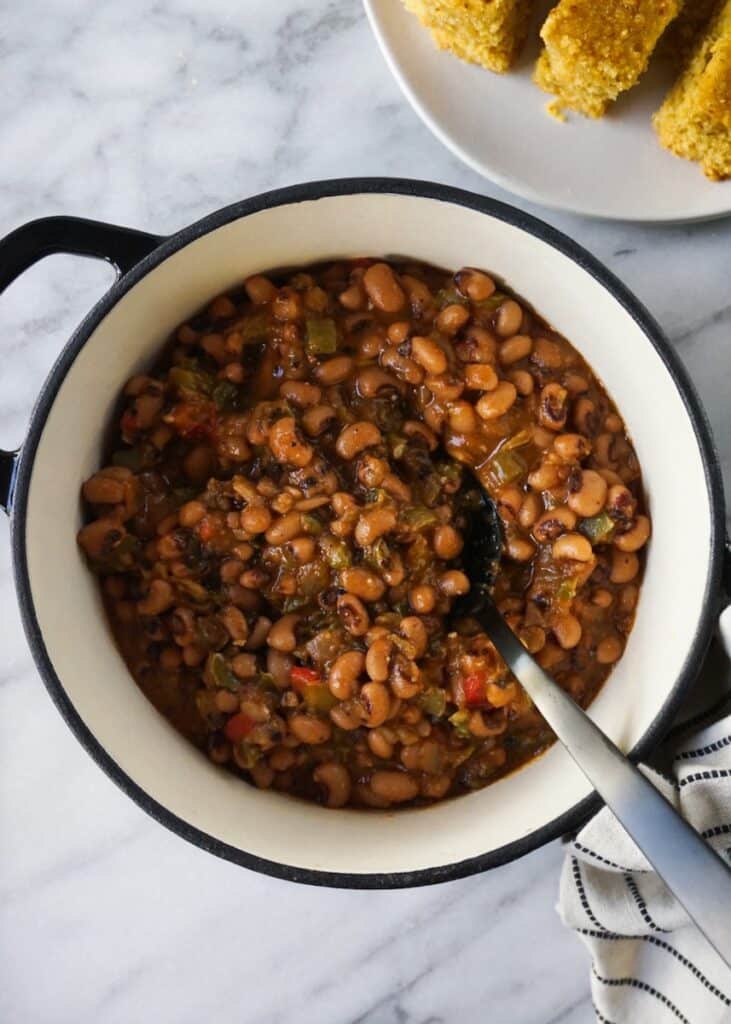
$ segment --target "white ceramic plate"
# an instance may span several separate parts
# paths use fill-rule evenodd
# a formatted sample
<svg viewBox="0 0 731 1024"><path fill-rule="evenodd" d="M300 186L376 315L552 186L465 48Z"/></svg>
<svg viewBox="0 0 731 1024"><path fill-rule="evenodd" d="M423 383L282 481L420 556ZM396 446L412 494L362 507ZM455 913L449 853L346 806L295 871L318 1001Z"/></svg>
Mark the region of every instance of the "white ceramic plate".
<svg viewBox="0 0 731 1024"><path fill-rule="evenodd" d="M532 69L538 50L539 17L518 66L509 74L497 75L436 49L429 33L399 0L363 0L373 29L389 66L409 101L433 133L470 167L514 193L542 205L605 218L660 222L698 220L731 213L731 182L709 182L695 164L677 158L659 145L651 124L651 115L660 105L672 78L672 71L656 62L640 84L616 103L610 115L596 122L571 113L563 125L545 112L548 96L531 83Z"/></svg>

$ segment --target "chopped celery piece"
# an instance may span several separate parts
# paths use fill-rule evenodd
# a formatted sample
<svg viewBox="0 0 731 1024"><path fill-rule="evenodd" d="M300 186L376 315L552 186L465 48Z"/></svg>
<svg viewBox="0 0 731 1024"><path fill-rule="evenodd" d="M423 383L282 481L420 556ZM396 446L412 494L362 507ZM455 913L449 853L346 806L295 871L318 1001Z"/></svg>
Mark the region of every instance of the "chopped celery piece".
<svg viewBox="0 0 731 1024"><path fill-rule="evenodd" d="M332 318L310 317L306 319L306 345L309 355L321 355L332 354L337 351L337 335L335 322Z"/></svg>
<svg viewBox="0 0 731 1024"><path fill-rule="evenodd" d="M533 433L529 430L525 429L518 432L507 440L502 446L501 451L509 451L521 447L523 447L531 443L533 439Z"/></svg>
<svg viewBox="0 0 731 1024"><path fill-rule="evenodd" d="M238 745L238 749L237 764L243 768L250 769L256 765L263 755L263 751L261 747L241 741Z"/></svg>
<svg viewBox="0 0 731 1024"><path fill-rule="evenodd" d="M470 734L468 725L470 717L470 712L466 710L462 709L451 715L448 720L453 726L455 731L460 738L470 738Z"/></svg>
<svg viewBox="0 0 731 1024"><path fill-rule="evenodd" d="M238 681L224 658L221 654L216 652L209 655L205 667L205 674L216 687L233 690L238 688Z"/></svg>
<svg viewBox="0 0 731 1024"><path fill-rule="evenodd" d="M381 537L372 545L366 551L365 557L367 561L379 570L387 569L391 563L392 558L392 554L387 542Z"/></svg>
<svg viewBox="0 0 731 1024"><path fill-rule="evenodd" d="M437 304L440 309L450 305L458 304L464 306L469 305L469 299L461 294L454 286L447 286L436 293L436 300Z"/></svg>
<svg viewBox="0 0 731 1024"><path fill-rule="evenodd" d="M328 536L325 543L321 541L321 548L324 558L332 569L336 570L341 570L350 566L352 561L351 554L347 544L343 541L334 539Z"/></svg>
<svg viewBox="0 0 731 1024"><path fill-rule="evenodd" d="M439 525L440 520L433 510L425 506L414 506L404 509L400 517L401 522L415 532L419 532L430 528Z"/></svg>
<svg viewBox="0 0 731 1024"><path fill-rule="evenodd" d="M314 683L305 685L303 692L304 701L309 710L325 714L331 710L338 702L329 689L327 685L320 683Z"/></svg>
<svg viewBox="0 0 731 1024"><path fill-rule="evenodd" d="M581 523L579 529L593 544L604 543L610 539L615 529L615 524L609 515L604 511L597 515L586 519Z"/></svg>
<svg viewBox="0 0 731 1024"><path fill-rule="evenodd" d="M557 596L558 600L564 602L571 601L575 596L577 588L577 580L573 576L562 581L557 590Z"/></svg>
<svg viewBox="0 0 731 1024"><path fill-rule="evenodd" d="M303 513L301 516L302 525L305 532L311 535L318 535L322 533L323 529L323 525L321 521L317 516L307 513Z"/></svg>
<svg viewBox="0 0 731 1024"><path fill-rule="evenodd" d="M202 371L179 366L175 366L170 369L168 376L170 381L180 390L210 396L214 387L214 379L208 374Z"/></svg>
<svg viewBox="0 0 731 1024"><path fill-rule="evenodd" d="M504 446L484 467L482 471L487 478L488 485L492 487L498 487L516 480L526 472L527 466L521 455Z"/></svg>
<svg viewBox="0 0 731 1024"><path fill-rule="evenodd" d="M497 310L508 297L507 295L499 291L496 291L486 299L475 303L476 308L490 312Z"/></svg>
<svg viewBox="0 0 731 1024"><path fill-rule="evenodd" d="M212 390L212 399L219 410L229 410L234 408L239 395L239 389L236 385L228 381L221 381L216 383Z"/></svg>
<svg viewBox="0 0 731 1024"><path fill-rule="evenodd" d="M438 718L444 715L446 708L446 694L444 690L439 687L429 687L419 695L417 699L421 710L432 717Z"/></svg>

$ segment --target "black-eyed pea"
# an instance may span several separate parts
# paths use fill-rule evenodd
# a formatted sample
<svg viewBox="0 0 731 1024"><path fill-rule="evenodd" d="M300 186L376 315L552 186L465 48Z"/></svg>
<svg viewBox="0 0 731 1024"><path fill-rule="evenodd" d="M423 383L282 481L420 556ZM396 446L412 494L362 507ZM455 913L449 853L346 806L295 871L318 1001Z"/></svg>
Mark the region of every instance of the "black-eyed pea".
<svg viewBox="0 0 731 1024"><path fill-rule="evenodd" d="M301 439L294 417L282 417L273 424L269 431L268 438L269 447L279 463L289 464L300 468L309 464L312 460L314 453L312 447Z"/></svg>
<svg viewBox="0 0 731 1024"><path fill-rule="evenodd" d="M309 407L304 413L302 419L302 424L305 431L310 437L318 437L336 423L337 419L337 414L335 409L328 405L323 404Z"/></svg>
<svg viewBox="0 0 731 1024"><path fill-rule="evenodd" d="M262 275L252 275L244 281L244 288L249 298L254 305L263 305L272 302L277 294L277 290L274 284L267 278Z"/></svg>
<svg viewBox="0 0 731 1024"><path fill-rule="evenodd" d="M446 372L448 365L446 354L440 346L431 338L420 336L414 336L411 340L411 357L425 369L429 374L436 375Z"/></svg>
<svg viewBox="0 0 731 1024"><path fill-rule="evenodd" d="M463 375L467 388L474 390L487 391L494 391L499 382L497 374L493 366L486 362L467 364L464 368Z"/></svg>
<svg viewBox="0 0 731 1024"><path fill-rule="evenodd" d="M376 425L367 421L358 421L343 428L336 442L336 451L343 459L350 460L354 458L367 448L379 445L382 441L381 431Z"/></svg>
<svg viewBox="0 0 731 1024"><path fill-rule="evenodd" d="M390 760L394 752L394 745L396 738L391 729L385 726L381 726L370 730L367 735L367 742L371 751L375 756L385 760Z"/></svg>
<svg viewBox="0 0 731 1024"><path fill-rule="evenodd" d="M513 560L519 562L527 562L535 555L535 547L529 539L519 534L512 534L506 539L505 548L507 556Z"/></svg>
<svg viewBox="0 0 731 1024"><path fill-rule="evenodd" d="M518 514L518 521L521 527L525 529L530 529L534 524L540 515L543 509L543 505L539 496L535 491L529 490L523 497Z"/></svg>
<svg viewBox="0 0 731 1024"><path fill-rule="evenodd" d="M650 535L650 521L648 517L644 515L637 515L633 524L626 532L618 534L614 540L614 546L623 552L635 552L641 549L646 543Z"/></svg>
<svg viewBox="0 0 731 1024"><path fill-rule="evenodd" d="M405 292L397 280L392 269L388 264L381 262L369 266L363 276L363 284L369 299L376 308L387 313L396 313L403 309L406 302Z"/></svg>
<svg viewBox="0 0 731 1024"><path fill-rule="evenodd" d="M408 598L412 608L419 614L428 614L434 609L437 597L437 593L434 587L428 584L419 584L409 591Z"/></svg>
<svg viewBox="0 0 731 1024"><path fill-rule="evenodd" d="M611 582L621 584L629 582L635 578L639 570L639 560L637 555L633 552L625 552L615 548L612 552L610 575Z"/></svg>
<svg viewBox="0 0 731 1024"><path fill-rule="evenodd" d="M579 462L586 458L591 452L591 443L587 438L580 434L574 433L564 433L556 436L553 445L553 449L563 462Z"/></svg>
<svg viewBox="0 0 731 1024"><path fill-rule="evenodd" d="M354 536L356 543L361 547L368 547L385 534L395 529L397 522L397 515L395 509L383 506L361 514L355 527Z"/></svg>
<svg viewBox="0 0 731 1024"><path fill-rule="evenodd" d="M275 622L269 631L267 638L267 643L269 647L282 653L291 653L297 647L296 627L301 617L295 613L288 613Z"/></svg>
<svg viewBox="0 0 731 1024"><path fill-rule="evenodd" d="M577 521L576 514L566 506L559 506L542 513L533 526L533 534L538 543L542 544L551 542L562 534L573 530Z"/></svg>
<svg viewBox="0 0 731 1024"><path fill-rule="evenodd" d="M449 524L445 524L435 528L433 536L433 547L438 557L445 560L449 560L457 557L460 553L464 545L463 539L457 530Z"/></svg>
<svg viewBox="0 0 731 1024"><path fill-rule="evenodd" d="M527 335L516 334L502 343L499 352L499 359L502 365L507 366L511 365L530 355L533 347L533 339Z"/></svg>
<svg viewBox="0 0 731 1024"><path fill-rule="evenodd" d="M496 331L501 338L509 337L517 333L520 329L523 319L523 311L519 304L514 300L508 299L498 308L495 325Z"/></svg>
<svg viewBox="0 0 731 1024"><path fill-rule="evenodd" d="M352 357L345 355L335 356L319 364L314 372L319 384L326 388L332 387L337 384L342 383L352 372L355 364Z"/></svg>
<svg viewBox="0 0 731 1024"><path fill-rule="evenodd" d="M321 388L306 381L292 380L285 380L280 386L280 396L284 399L302 408L314 406L321 402L322 394Z"/></svg>
<svg viewBox="0 0 731 1024"><path fill-rule="evenodd" d="M570 532L561 535L554 542L552 548L553 557L557 560L571 560L579 562L590 562L593 556L591 542L582 534Z"/></svg>
<svg viewBox="0 0 731 1024"><path fill-rule="evenodd" d="M265 536L268 544L276 546L281 545L291 540L302 532L302 520L301 513L297 511L291 511L277 519L265 532Z"/></svg>
<svg viewBox="0 0 731 1024"><path fill-rule="evenodd" d="M387 720L390 709L390 697L387 687L381 682L372 681L363 685L360 691L359 700L364 712L366 725L370 728L376 728L382 725Z"/></svg>
<svg viewBox="0 0 731 1024"><path fill-rule="evenodd" d="M241 526L248 534L255 535L263 533L268 530L272 522L272 516L268 507L262 502L248 505L240 514L240 520Z"/></svg>
<svg viewBox="0 0 731 1024"><path fill-rule="evenodd" d="M607 484L603 477L595 471L590 469L584 469L578 476L575 484L571 484L567 498L568 505L577 515L586 518L597 515L604 507L608 491Z"/></svg>
<svg viewBox="0 0 731 1024"><path fill-rule="evenodd" d="M419 785L414 778L403 772L392 770L377 770L372 775L370 781L370 788L374 794L389 803L402 803L413 799L419 794Z"/></svg>
<svg viewBox="0 0 731 1024"><path fill-rule="evenodd" d="M357 681L365 666L365 656L361 651L351 650L340 655L335 659L328 676L328 686L333 695L339 700L348 700L355 694L357 687Z"/></svg>
<svg viewBox="0 0 731 1024"><path fill-rule="evenodd" d="M596 654L596 659L599 664L607 665L615 663L621 656L624 648L623 643L619 636L615 634L610 634L602 639L597 645Z"/></svg>
<svg viewBox="0 0 731 1024"><path fill-rule="evenodd" d="M336 608L341 621L350 634L354 636L364 636L368 631L370 624L369 616L366 608L362 601L353 594L345 593L338 597Z"/></svg>
<svg viewBox="0 0 731 1024"><path fill-rule="evenodd" d="M450 598L464 595L469 592L470 586L469 580L465 573L459 570L449 570L440 576L438 582L439 588L444 595Z"/></svg>
<svg viewBox="0 0 731 1024"><path fill-rule="evenodd" d="M531 360L535 364L545 369L559 369L563 364L564 360L562 351L560 346L555 342L543 337L535 339Z"/></svg>
<svg viewBox="0 0 731 1024"><path fill-rule="evenodd" d="M461 434L469 434L474 433L477 429L479 421L474 408L469 402L463 400L459 400L454 402L450 403L447 416L450 429L456 433Z"/></svg>
<svg viewBox="0 0 731 1024"><path fill-rule="evenodd" d="M575 402L573 406L573 421L580 433L586 436L593 437L596 435L599 425L599 419L595 403L590 399L583 397L579 397Z"/></svg>
<svg viewBox="0 0 731 1024"><path fill-rule="evenodd" d="M516 484L506 484L498 491L497 510L502 520L507 523L513 523L517 520L523 501L523 492Z"/></svg>
<svg viewBox="0 0 731 1024"><path fill-rule="evenodd" d="M571 649L577 646L581 639L582 631L581 622L573 615L567 613L556 617L553 623L552 628L553 633L560 646L565 650Z"/></svg>
<svg viewBox="0 0 731 1024"><path fill-rule="evenodd" d="M526 396L532 394L535 388L535 382L533 376L526 370L520 369L516 369L508 372L508 378L514 385L519 395Z"/></svg>
<svg viewBox="0 0 731 1024"><path fill-rule="evenodd" d="M157 616L168 610L174 604L174 589L168 581L160 579L153 579L149 586L148 592L145 598L137 602L137 610L141 615L150 616Z"/></svg>
<svg viewBox="0 0 731 1024"><path fill-rule="evenodd" d="M368 675L373 682L383 683L389 678L391 663L391 656L393 648L393 643L389 635L376 637L369 647L365 659L365 668Z"/></svg>
<svg viewBox="0 0 731 1024"><path fill-rule="evenodd" d="M544 458L537 468L528 475L528 482L533 489L538 492L548 490L558 484L560 480L560 474L559 467L556 463Z"/></svg>
<svg viewBox="0 0 731 1024"><path fill-rule="evenodd" d="M546 429L558 432L562 431L566 423L569 409L569 395L567 390L555 381L545 385L541 390L538 403L538 418L540 425Z"/></svg>
<svg viewBox="0 0 731 1024"><path fill-rule="evenodd" d="M323 789L325 805L330 808L337 808L345 806L349 802L351 791L351 781L350 776L346 768L338 762L331 761L319 764L313 771L313 780Z"/></svg>
<svg viewBox="0 0 731 1024"><path fill-rule="evenodd" d="M417 616L407 616L401 620L399 630L403 637L412 643L414 648L414 657L419 658L423 656L427 649L429 639L426 628L423 621Z"/></svg>
<svg viewBox="0 0 731 1024"><path fill-rule="evenodd" d="M513 405L517 398L517 391L514 384L509 381L501 380L493 391L483 394L476 404L476 411L481 418L487 421L495 419L506 413Z"/></svg>
<svg viewBox="0 0 731 1024"><path fill-rule="evenodd" d="M489 298L495 290L495 283L488 275L481 271L471 268L463 268L454 275L455 284L462 295L477 303L482 302Z"/></svg>
<svg viewBox="0 0 731 1024"><path fill-rule="evenodd" d="M319 745L328 741L332 734L332 729L330 724L327 720L301 713L297 713L288 720L289 731L301 742L308 745Z"/></svg>
<svg viewBox="0 0 731 1024"><path fill-rule="evenodd" d="M369 569L361 567L350 567L340 571L340 583L344 590L355 595L365 602L372 602L380 600L386 589L384 582L378 574Z"/></svg>
<svg viewBox="0 0 731 1024"><path fill-rule="evenodd" d="M436 321L437 328L443 333L453 337L470 319L470 310L463 305L456 303L446 306L438 315Z"/></svg>
<svg viewBox="0 0 731 1024"><path fill-rule="evenodd" d="M339 294L338 298L341 305L350 312L354 312L364 309L366 304L366 296L363 287L358 283L354 283Z"/></svg>

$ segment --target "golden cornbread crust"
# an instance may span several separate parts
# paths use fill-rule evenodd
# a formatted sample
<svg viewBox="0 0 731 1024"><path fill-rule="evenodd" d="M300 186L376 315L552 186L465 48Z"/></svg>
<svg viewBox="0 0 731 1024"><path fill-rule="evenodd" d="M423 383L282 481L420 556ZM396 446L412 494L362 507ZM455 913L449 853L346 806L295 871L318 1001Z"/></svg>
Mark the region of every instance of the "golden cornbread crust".
<svg viewBox="0 0 731 1024"><path fill-rule="evenodd" d="M663 54L669 56L674 60L683 61L687 58L703 31L707 26L717 4L717 0L684 0L683 8L678 16L667 29L662 38L660 48Z"/></svg>
<svg viewBox="0 0 731 1024"><path fill-rule="evenodd" d="M713 180L722 180L731 177L731 0L724 0L704 36L697 45L684 72L653 119L655 128L662 144L678 155L699 162L706 175Z"/></svg>
<svg viewBox="0 0 731 1024"><path fill-rule="evenodd" d="M543 90L555 94L562 105L591 117L601 117L611 102L636 83L645 70L659 37L681 8L682 0L561 0L548 16L541 30L545 48L536 65L534 79Z"/></svg>
<svg viewBox="0 0 731 1024"><path fill-rule="evenodd" d="M492 71L501 73L509 70L518 55L527 33L529 17L534 0L404 0L406 8L415 14L430 31L438 47L450 51L464 60L481 65Z"/></svg>

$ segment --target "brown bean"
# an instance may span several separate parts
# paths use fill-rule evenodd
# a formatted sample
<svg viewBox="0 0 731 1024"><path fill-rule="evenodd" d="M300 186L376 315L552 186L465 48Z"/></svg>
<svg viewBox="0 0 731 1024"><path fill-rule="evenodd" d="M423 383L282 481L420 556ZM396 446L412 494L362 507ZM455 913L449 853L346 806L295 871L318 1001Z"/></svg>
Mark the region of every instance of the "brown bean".
<svg viewBox="0 0 731 1024"><path fill-rule="evenodd" d="M580 434L574 433L566 433L557 435L553 444L554 450L563 461L568 462L579 462L586 458L591 452L591 443L587 438Z"/></svg>
<svg viewBox="0 0 731 1024"><path fill-rule="evenodd" d="M456 303L445 306L438 315L436 321L436 325L439 331L445 334L452 336L456 334L467 323L470 318L470 310L463 305Z"/></svg>
<svg viewBox="0 0 731 1024"><path fill-rule="evenodd" d="M261 305L272 302L276 296L277 290L273 283L267 278L262 275L253 275L244 281L244 288L250 300L256 305Z"/></svg>
<svg viewBox="0 0 731 1024"><path fill-rule="evenodd" d="M342 764L333 761L319 764L313 771L313 780L323 789L326 806L330 808L339 808L344 806L349 802L351 791L351 780L347 770Z"/></svg>
<svg viewBox="0 0 731 1024"><path fill-rule="evenodd" d="M539 543L543 544L554 540L563 533L574 529L577 519L576 514L568 506L558 506L541 514L533 528L533 535Z"/></svg>
<svg viewBox="0 0 731 1024"><path fill-rule="evenodd" d="M375 756L385 760L390 760L393 755L395 738L389 728L385 727L378 727L370 730L367 736L367 742L370 749Z"/></svg>
<svg viewBox="0 0 731 1024"><path fill-rule="evenodd" d="M334 425L337 419L336 411L332 406L322 404L309 407L304 413L302 417L302 424L305 431L310 437L317 437Z"/></svg>
<svg viewBox="0 0 731 1024"><path fill-rule="evenodd" d="M319 364L314 372L319 383L326 387L331 387L345 380L351 373L354 367L354 361L351 356L342 355L340 356L335 356Z"/></svg>
<svg viewBox="0 0 731 1024"><path fill-rule="evenodd" d="M585 469L580 474L576 490L571 485L567 498L568 506L578 515L585 518L597 515L604 507L608 489L606 481L595 470Z"/></svg>
<svg viewBox="0 0 731 1024"><path fill-rule="evenodd" d="M322 395L321 389L315 385L305 381L293 380L286 380L280 386L280 396L284 399L300 407L305 407L314 406L320 403Z"/></svg>
<svg viewBox="0 0 731 1024"><path fill-rule="evenodd" d="M430 338L415 335L411 340L411 356L418 363L430 374L437 375L445 372L448 367L447 357L438 344Z"/></svg>
<svg viewBox="0 0 731 1024"><path fill-rule="evenodd" d="M496 332L502 337L509 337L517 333L522 325L523 317L523 311L519 304L514 300L508 299L498 308L496 320Z"/></svg>
<svg viewBox="0 0 731 1024"><path fill-rule="evenodd" d="M298 713L289 718L288 725L293 735L301 742L308 745L319 745L328 741L332 734L332 729L330 724L327 720L304 714Z"/></svg>
<svg viewBox="0 0 731 1024"><path fill-rule="evenodd" d="M457 401L450 404L448 411L448 420L450 428L455 432L461 434L469 434L473 433L477 430L479 423L474 407L467 401Z"/></svg>
<svg viewBox="0 0 731 1024"><path fill-rule="evenodd" d="M473 363L465 366L464 371L464 377L467 387L474 390L489 391L494 391L498 384L498 377L493 367L488 363Z"/></svg>
<svg viewBox="0 0 731 1024"><path fill-rule="evenodd" d="M439 558L447 560L456 558L462 550L464 543L462 538L458 531L450 525L446 524L435 528L433 536L433 544L435 552Z"/></svg>
<svg viewBox="0 0 731 1024"><path fill-rule="evenodd" d="M297 640L295 632L296 627L301 617L294 613L288 613L283 616L272 625L267 638L267 642L268 646L282 653L290 653L295 650L297 644Z"/></svg>
<svg viewBox="0 0 731 1024"><path fill-rule="evenodd" d="M561 348L557 343L543 337L539 337L534 341L533 352L531 358L531 362L545 369L559 369L563 364L564 360Z"/></svg>
<svg viewBox="0 0 731 1024"><path fill-rule="evenodd" d="M314 453L312 447L301 439L294 418L290 417L282 417L273 424L269 431L268 440L269 446L277 461L284 463L288 463L297 467L303 467L311 463Z"/></svg>
<svg viewBox="0 0 731 1024"><path fill-rule="evenodd" d="M463 268L454 275L455 283L460 293L474 302L482 302L489 298L495 290L495 283L487 274L472 268Z"/></svg>
<svg viewBox="0 0 731 1024"><path fill-rule="evenodd" d="M645 545L650 535L650 522L647 516L642 515L638 515L630 529L623 533L618 534L614 540L614 546L624 552L636 552Z"/></svg>
<svg viewBox="0 0 731 1024"><path fill-rule="evenodd" d="M507 412L515 403L517 396L517 390L512 382L501 380L493 391L483 394L476 404L476 410L480 417L488 421L495 419Z"/></svg>
<svg viewBox="0 0 731 1024"><path fill-rule="evenodd" d="M257 659L254 654L238 654L232 659L231 666L233 672L239 678L245 679L252 678L256 675L258 670Z"/></svg>
<svg viewBox="0 0 731 1024"><path fill-rule="evenodd" d="M366 302L366 297L363 287L358 283L354 283L339 294L339 301L344 308L352 312L365 308Z"/></svg>
<svg viewBox="0 0 731 1024"><path fill-rule="evenodd" d="M230 636L232 641L235 646L244 646L247 640L249 634L248 623L242 611L237 607L233 605L229 605L222 609L220 613L220 617Z"/></svg>
<svg viewBox="0 0 731 1024"><path fill-rule="evenodd" d="M354 458L367 448L379 445L382 441L381 432L375 424L363 420L347 425L341 432L336 442L336 451L343 459L350 460Z"/></svg>
<svg viewBox="0 0 731 1024"><path fill-rule="evenodd" d="M266 532L271 525L272 521L271 511L263 502L249 505L240 514L241 527L250 534L255 535Z"/></svg>
<svg viewBox="0 0 731 1024"><path fill-rule="evenodd" d="M418 783L410 776L402 772L391 770L376 770L370 778L370 787L375 795L391 803L399 803L408 801L416 797L419 791Z"/></svg>
<svg viewBox="0 0 731 1024"><path fill-rule="evenodd" d="M294 660L286 653L282 651L271 648L267 651L266 664L267 671L273 678L275 684L278 689L284 690L290 687L291 681L291 670L294 664Z"/></svg>
<svg viewBox="0 0 731 1024"><path fill-rule="evenodd" d="M123 481L112 478L102 473L95 475L85 482L82 489L82 493L85 500L93 504L115 504L120 503L125 500L126 489Z"/></svg>
<svg viewBox="0 0 731 1024"><path fill-rule="evenodd" d="M511 365L526 357L531 353L533 345L533 339L527 335L516 334L504 342L500 347L499 358L502 365Z"/></svg>
<svg viewBox="0 0 731 1024"><path fill-rule="evenodd" d="M367 610L362 601L353 594L346 593L340 595L337 600L337 612L345 627L352 636L364 636L369 628L370 622Z"/></svg>
<svg viewBox="0 0 731 1024"><path fill-rule="evenodd" d="M552 552L554 559L559 560L568 559L583 562L589 562L593 556L591 544L586 537L578 533L565 533L553 542Z"/></svg>
<svg viewBox="0 0 731 1024"><path fill-rule="evenodd" d="M137 610L142 615L157 616L168 610L174 602L174 592L170 583L161 579L152 579L147 595L144 599L137 602Z"/></svg>
<svg viewBox="0 0 731 1024"><path fill-rule="evenodd" d="M372 398L390 392L398 392L402 387L401 382L378 366L367 366L360 369L356 378L356 385L359 395L364 398Z"/></svg>
<svg viewBox="0 0 731 1024"><path fill-rule="evenodd" d="M377 309L387 313L397 313L403 308L406 302L406 296L403 289L398 282L391 267L384 262L371 265L365 272L363 276L363 284L369 299Z"/></svg>
<svg viewBox="0 0 731 1024"><path fill-rule="evenodd" d="M397 517L395 509L383 506L374 509L361 515L355 527L354 536L356 543L361 547L367 547L373 544L377 539L395 528L397 524Z"/></svg>
<svg viewBox="0 0 731 1024"><path fill-rule="evenodd" d="M623 650L623 643L617 634L611 634L601 640L597 646L596 653L596 659L599 664L613 664L621 657Z"/></svg>
<svg viewBox="0 0 731 1024"><path fill-rule="evenodd" d="M349 567L340 572L340 583L344 590L355 595L365 602L371 602L380 600L386 589L385 584L378 574L371 570L361 567Z"/></svg>
<svg viewBox="0 0 731 1024"><path fill-rule="evenodd" d="M433 586L426 584L421 584L412 588L409 592L408 596L409 602L414 610L421 614L428 614L435 608L437 593Z"/></svg>
<svg viewBox="0 0 731 1024"><path fill-rule="evenodd" d="M610 578L611 582L621 584L626 583L635 578L639 570L639 560L637 555L633 552L625 552L615 548L612 552L612 557L610 573Z"/></svg>
<svg viewBox="0 0 731 1024"><path fill-rule="evenodd" d="M265 536L268 544L276 546L281 545L291 540L302 532L302 517L300 512L296 511L291 511L277 519L265 532Z"/></svg>
<svg viewBox="0 0 731 1024"><path fill-rule="evenodd" d="M193 500L182 505L178 512L178 518L181 526L188 528L195 526L206 514L207 510L205 505L201 501Z"/></svg>
<svg viewBox="0 0 731 1024"><path fill-rule="evenodd" d="M518 515L519 524L525 529L530 529L534 524L541 513L543 506L541 500L537 494L531 489L523 498Z"/></svg>
<svg viewBox="0 0 731 1024"><path fill-rule="evenodd" d="M547 429L554 431L561 431L565 425L568 413L569 403L568 391L563 387L555 382L551 382L542 388L539 398L538 415L539 423Z"/></svg>
<svg viewBox="0 0 731 1024"><path fill-rule="evenodd" d="M423 620L416 616L407 616L401 620L399 628L400 633L414 646L414 658L421 658L427 650L429 639Z"/></svg>
<svg viewBox="0 0 731 1024"><path fill-rule="evenodd" d="M566 650L576 647L581 639L582 633L582 629L581 624L575 616L570 614L564 614L556 617L553 624L553 632L556 639L561 647Z"/></svg>
<svg viewBox="0 0 731 1024"><path fill-rule="evenodd" d="M424 379L424 370L418 363L402 354L399 349L393 346L389 346L382 351L381 358L381 363L384 368L393 371L399 378L412 385L420 385Z"/></svg>
<svg viewBox="0 0 731 1024"><path fill-rule="evenodd" d="M535 546L526 538L516 534L509 536L506 541L505 549L508 556L515 561L522 562L527 562L535 555Z"/></svg>
<svg viewBox="0 0 731 1024"><path fill-rule="evenodd" d="M439 588L447 597L454 597L464 595L469 591L470 587L469 580L465 573L458 570L449 570L441 575L438 582Z"/></svg>
<svg viewBox="0 0 731 1024"><path fill-rule="evenodd" d="M347 700L354 695L358 678L364 670L365 662L365 656L361 651L351 650L338 656L331 667L328 677L328 685L333 695L340 700Z"/></svg>
<svg viewBox="0 0 731 1024"><path fill-rule="evenodd" d="M370 728L376 728L382 725L388 717L390 710L390 698L387 687L383 683L374 681L365 684L361 689L359 698L365 714L365 724Z"/></svg>
<svg viewBox="0 0 731 1024"><path fill-rule="evenodd" d="M388 679L390 672L390 662L393 645L391 638L386 634L373 640L368 649L365 660L365 669L371 680L375 682L384 682Z"/></svg>
<svg viewBox="0 0 731 1024"><path fill-rule="evenodd" d="M517 369L508 373L508 379L514 384L519 395L526 396L532 394L535 388L535 383L533 377L527 370Z"/></svg>

